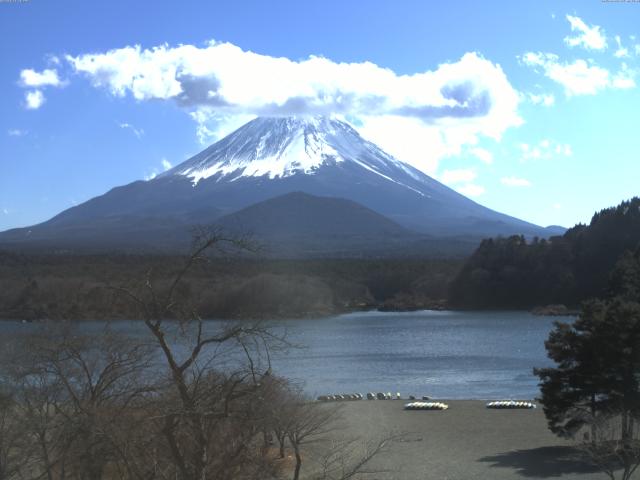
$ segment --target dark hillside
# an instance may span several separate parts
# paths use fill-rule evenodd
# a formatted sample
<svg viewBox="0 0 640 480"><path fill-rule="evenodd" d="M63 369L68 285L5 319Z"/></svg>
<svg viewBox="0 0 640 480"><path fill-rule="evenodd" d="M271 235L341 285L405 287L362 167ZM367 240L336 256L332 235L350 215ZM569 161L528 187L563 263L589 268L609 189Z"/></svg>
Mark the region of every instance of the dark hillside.
<svg viewBox="0 0 640 480"><path fill-rule="evenodd" d="M453 283L450 292L450 300L453 305L466 308L530 308L541 305L560 304L576 306L585 299L606 294L611 272L617 262L626 252L635 251L640 244L640 198L636 197L617 206L596 213L588 226L578 225L569 230L562 236L552 237L548 240L538 239L529 242L520 236L484 240L476 251L466 263Z"/></svg>

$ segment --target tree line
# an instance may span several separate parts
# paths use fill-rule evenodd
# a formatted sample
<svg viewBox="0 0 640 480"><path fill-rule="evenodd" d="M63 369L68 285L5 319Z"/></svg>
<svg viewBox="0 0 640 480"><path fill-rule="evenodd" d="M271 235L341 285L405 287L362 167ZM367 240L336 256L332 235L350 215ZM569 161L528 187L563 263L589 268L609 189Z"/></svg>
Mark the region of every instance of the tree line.
<svg viewBox="0 0 640 480"><path fill-rule="evenodd" d="M207 318L302 318L310 316L321 316L388 305L392 308L422 308L444 300L447 294L447 284L455 275L462 261L458 260L419 259L415 260L365 259L284 260L266 259L257 255L241 257L228 255L212 257L208 262L194 266L182 280L178 294L188 295L200 314ZM182 264L182 256L144 256L113 254L95 255L0 253L0 318L33 320L45 318L75 320L139 319L137 310L121 296L115 296L110 286L123 284L152 272L158 287L166 288Z"/></svg>
<svg viewBox="0 0 640 480"><path fill-rule="evenodd" d="M640 198L634 198L615 207L603 210L594 215L589 225L576 225L563 235L546 239L535 238L530 241L521 236L484 240L475 252L467 261L451 284L449 298L452 305L465 308L529 308L553 304L564 304L575 308L586 299L608 295L609 276L618 261L624 261L624 256L633 254L640 246Z"/></svg>

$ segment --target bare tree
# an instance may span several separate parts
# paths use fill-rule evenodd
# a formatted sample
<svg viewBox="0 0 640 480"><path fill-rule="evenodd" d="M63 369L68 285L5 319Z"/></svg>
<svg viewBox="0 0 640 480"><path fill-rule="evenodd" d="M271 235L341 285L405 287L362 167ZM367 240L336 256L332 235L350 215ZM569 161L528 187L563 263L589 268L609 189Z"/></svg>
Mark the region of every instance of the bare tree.
<svg viewBox="0 0 640 480"><path fill-rule="evenodd" d="M295 467L293 475L293 480L299 480L303 460L302 451L304 447L308 448L311 444L326 440L328 434L332 432L335 428L335 423L338 417L340 410L339 406L327 405L322 405L318 403L309 401L299 394L293 395L287 406L287 410L288 421L285 427L287 433L287 437L293 449L295 457Z"/></svg>
<svg viewBox="0 0 640 480"><path fill-rule="evenodd" d="M637 423L619 414L604 413L597 416L590 426L590 432L596 432L595 438L586 433L580 448L596 466L612 480L616 480L616 474L620 472L620 479L629 480L640 465L640 429Z"/></svg>
<svg viewBox="0 0 640 480"><path fill-rule="evenodd" d="M22 466L22 458L18 455L24 446L21 442L22 438L22 434L19 423L15 417L15 402L13 396L9 393L0 391L0 480L8 480L13 478L19 471Z"/></svg>
<svg viewBox="0 0 640 480"><path fill-rule="evenodd" d="M391 443L404 437L400 434L390 433L380 438L367 440L356 438L346 438L338 435L344 428L342 421L343 409L339 406L309 401L299 392L289 392L289 399L281 413L287 420L283 427L295 456L295 465L292 480L300 479L304 457L309 459L310 467L306 477L312 480L346 480L354 478L362 478L368 475L379 474L385 470L377 468L369 468L371 461L385 451Z"/></svg>
<svg viewBox="0 0 640 480"><path fill-rule="evenodd" d="M377 475L387 470L376 468L368 468L371 461L382 453L386 451L390 443L400 438L401 436L391 434L375 440L347 439L332 440L327 448L314 460L319 466L319 472L313 476L311 480L345 480L364 477L368 475Z"/></svg>
<svg viewBox="0 0 640 480"><path fill-rule="evenodd" d="M98 335L80 335L72 330L55 328L26 337L22 343L19 356L15 357L11 373L16 394L16 413L32 446L30 454L35 463L30 470L37 477L64 479L68 477L98 479L105 477L113 464L120 460L118 446L131 425L130 418L135 403L154 390L146 379L154 377L148 374L149 349L128 338L108 332ZM28 452L23 449L22 457Z"/></svg>
<svg viewBox="0 0 640 480"><path fill-rule="evenodd" d="M180 295L182 282L189 271L202 261L206 261L208 252L213 249L228 247L250 251L254 248L246 239L224 236L219 231L201 233L196 239L193 252L164 292L155 286L150 272L140 289L120 287L116 289L137 305L146 326L159 348L168 370L172 390L161 407L162 413L157 420L162 422L161 430L177 473L183 480L203 480L207 478L237 478L251 474L249 466L265 462L254 455L256 439L264 430L259 428L267 414L256 402L260 397L264 380L271 374L269 350L284 345L283 339L276 336L260 323L250 324L217 323L214 328L203 321L185 297ZM264 473L255 473L264 479Z"/></svg>
<svg viewBox="0 0 640 480"><path fill-rule="evenodd" d="M51 378L42 371L32 371L27 374L21 373L14 381L17 400L15 414L22 421L24 436L30 438L31 450L22 452L23 461L27 456L35 471L48 480L56 478L64 478L64 461L67 457L69 447L62 417L58 412L62 407L63 389L58 379ZM59 474L55 475L56 470Z"/></svg>
<svg viewBox="0 0 640 480"><path fill-rule="evenodd" d="M291 392L289 383L284 379L273 377L267 385L269 385L266 404L270 410L266 418L266 424L264 425L265 435L272 434L275 438L278 448L278 457L283 460L286 455L286 448L288 429L291 422L291 417L292 413L290 409L294 407L295 397Z"/></svg>

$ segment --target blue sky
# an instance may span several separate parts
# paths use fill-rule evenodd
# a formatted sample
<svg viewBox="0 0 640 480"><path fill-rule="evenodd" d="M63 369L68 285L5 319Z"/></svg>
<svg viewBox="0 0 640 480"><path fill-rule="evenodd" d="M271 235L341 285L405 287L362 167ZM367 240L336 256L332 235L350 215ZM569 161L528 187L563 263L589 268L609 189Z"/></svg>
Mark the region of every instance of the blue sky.
<svg viewBox="0 0 640 480"><path fill-rule="evenodd" d="M486 206L543 225L588 222L593 212L639 194L640 175L638 121L640 70L640 3L592 0L519 2L459 1L454 3L423 1L310 2L290 1L169 2L123 1L94 2L30 0L0 3L0 230L44 221L64 209L131 181L148 178L182 161L257 114L334 113L353 123L366 138Z"/></svg>

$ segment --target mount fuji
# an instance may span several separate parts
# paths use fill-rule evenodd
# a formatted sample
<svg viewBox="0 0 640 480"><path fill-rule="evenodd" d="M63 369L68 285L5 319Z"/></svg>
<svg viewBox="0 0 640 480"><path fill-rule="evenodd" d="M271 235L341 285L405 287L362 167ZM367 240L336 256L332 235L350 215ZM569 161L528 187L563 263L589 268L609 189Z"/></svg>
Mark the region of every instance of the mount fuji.
<svg viewBox="0 0 640 480"><path fill-rule="evenodd" d="M41 224L0 233L0 245L29 248L62 248L86 250L177 250L188 245L191 226L216 223L224 227L253 231L265 238L287 237L328 244L340 250L376 244L387 246L392 239L395 247L405 242L445 241L444 237L475 239L488 236L518 234L546 237L563 231L550 230L486 208L456 192L362 138L357 131L345 122L330 117L261 117L253 120L191 158L149 181L138 181L119 187L63 212ZM341 244L341 238L360 241Z"/></svg>

